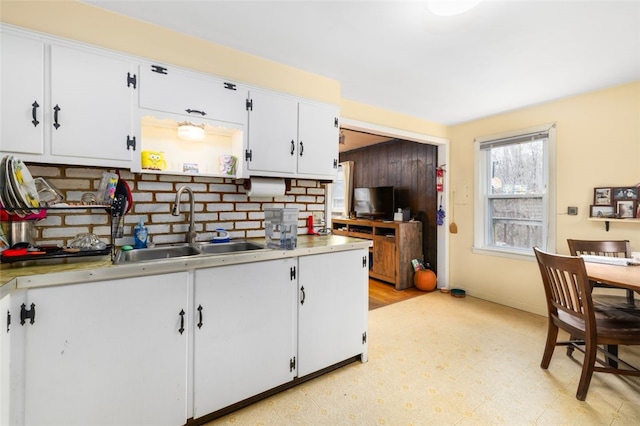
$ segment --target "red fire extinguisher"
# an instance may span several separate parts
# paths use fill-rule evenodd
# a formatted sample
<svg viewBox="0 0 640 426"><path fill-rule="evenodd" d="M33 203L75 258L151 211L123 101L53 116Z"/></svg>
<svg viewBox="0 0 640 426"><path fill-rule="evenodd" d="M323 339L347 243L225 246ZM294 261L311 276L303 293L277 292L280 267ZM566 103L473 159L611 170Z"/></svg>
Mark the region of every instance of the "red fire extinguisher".
<svg viewBox="0 0 640 426"><path fill-rule="evenodd" d="M445 170L441 167L436 168L436 188L437 192L443 192L444 186L444 174Z"/></svg>

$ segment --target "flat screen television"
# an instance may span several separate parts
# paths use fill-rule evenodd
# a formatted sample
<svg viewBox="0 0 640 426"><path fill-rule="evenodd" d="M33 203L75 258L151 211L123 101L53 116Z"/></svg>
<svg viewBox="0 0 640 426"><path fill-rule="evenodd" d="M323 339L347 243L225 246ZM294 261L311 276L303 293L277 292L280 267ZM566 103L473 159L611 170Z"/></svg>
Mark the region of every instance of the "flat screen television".
<svg viewBox="0 0 640 426"><path fill-rule="evenodd" d="M392 220L394 213L394 190L393 186L378 186L380 187L354 188L354 211L357 218L385 220Z"/></svg>

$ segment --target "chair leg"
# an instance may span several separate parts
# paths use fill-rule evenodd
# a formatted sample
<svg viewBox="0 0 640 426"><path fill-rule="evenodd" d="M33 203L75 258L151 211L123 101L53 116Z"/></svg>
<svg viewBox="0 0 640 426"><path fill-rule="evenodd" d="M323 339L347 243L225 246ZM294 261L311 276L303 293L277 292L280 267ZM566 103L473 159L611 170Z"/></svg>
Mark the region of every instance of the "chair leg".
<svg viewBox="0 0 640 426"><path fill-rule="evenodd" d="M546 370L548 367L556 345L558 332L558 327L553 324L551 319L548 324L548 330L545 348L543 356L540 367Z"/></svg>
<svg viewBox="0 0 640 426"><path fill-rule="evenodd" d="M587 395L595 364L596 360L596 356L597 346L587 341L585 344L585 354L582 371L576 395L576 398L581 401L585 400Z"/></svg>
<svg viewBox="0 0 640 426"><path fill-rule="evenodd" d="M572 356L574 349L573 345L568 345L566 349L566 354L568 357L572 357ZM570 335L569 337L569 341L571 341L575 340L575 337Z"/></svg>
<svg viewBox="0 0 640 426"><path fill-rule="evenodd" d="M618 362L614 359L616 358L611 358L610 355L612 355L615 357L619 356L618 355L618 346L616 345L604 345L605 356L605 360L607 364L611 366L613 368L617 368L618 366Z"/></svg>

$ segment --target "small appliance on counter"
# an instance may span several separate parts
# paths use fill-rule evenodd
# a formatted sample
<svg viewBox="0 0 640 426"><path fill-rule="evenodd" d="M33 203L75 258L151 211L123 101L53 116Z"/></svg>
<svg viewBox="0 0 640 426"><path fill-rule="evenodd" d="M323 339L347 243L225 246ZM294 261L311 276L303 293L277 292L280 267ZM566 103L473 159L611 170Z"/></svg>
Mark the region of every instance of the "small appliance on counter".
<svg viewBox="0 0 640 426"><path fill-rule="evenodd" d="M271 248L278 248L288 250L296 249L297 241L298 209L294 208L265 208L265 234L267 246Z"/></svg>

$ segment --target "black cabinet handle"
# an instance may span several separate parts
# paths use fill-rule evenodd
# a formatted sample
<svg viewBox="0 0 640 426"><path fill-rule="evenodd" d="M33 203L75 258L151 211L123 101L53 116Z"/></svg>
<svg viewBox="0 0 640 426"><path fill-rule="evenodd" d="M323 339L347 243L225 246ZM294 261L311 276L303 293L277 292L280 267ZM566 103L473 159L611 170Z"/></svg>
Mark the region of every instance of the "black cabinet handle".
<svg viewBox="0 0 640 426"><path fill-rule="evenodd" d="M196 113L202 115L200 116L204 116L207 114L203 111L188 109L186 109L185 111L190 114L192 113Z"/></svg>
<svg viewBox="0 0 640 426"><path fill-rule="evenodd" d="M53 109L54 109L54 122L53 126L57 129L61 126L60 125L58 122L58 113L61 109L57 104L56 105Z"/></svg>
<svg viewBox="0 0 640 426"><path fill-rule="evenodd" d="M304 148L303 143L304 142L300 141L300 150L299 155L302 156L303 154Z"/></svg>
<svg viewBox="0 0 640 426"><path fill-rule="evenodd" d="M185 313L184 310L181 310L179 314L181 318L180 319L180 327L178 331L182 335L185 329L184 328L184 317Z"/></svg>
<svg viewBox="0 0 640 426"><path fill-rule="evenodd" d="M199 321L197 325L199 329L201 328L203 324L202 319L203 319L202 312L203 309L201 305L199 305L197 309L199 313Z"/></svg>
<svg viewBox="0 0 640 426"><path fill-rule="evenodd" d="M20 319L21 317L20 325L24 325L26 321L26 319L30 319L30 324L34 324L36 311L35 310L35 305L33 302L31 305L31 309L29 310L26 309L26 305L23 303L21 306Z"/></svg>
<svg viewBox="0 0 640 426"><path fill-rule="evenodd" d="M37 107L38 109L39 105L36 100L32 105L32 123L36 128L39 123L39 122L36 117Z"/></svg>
<svg viewBox="0 0 640 426"><path fill-rule="evenodd" d="M306 295L305 290L303 285L301 288L302 298L300 303L302 304L300 305L303 305L305 301L306 297Z"/></svg>
<svg viewBox="0 0 640 426"><path fill-rule="evenodd" d="M295 150L295 144L294 140L291 140L291 146L290 155L292 155L293 157Z"/></svg>

